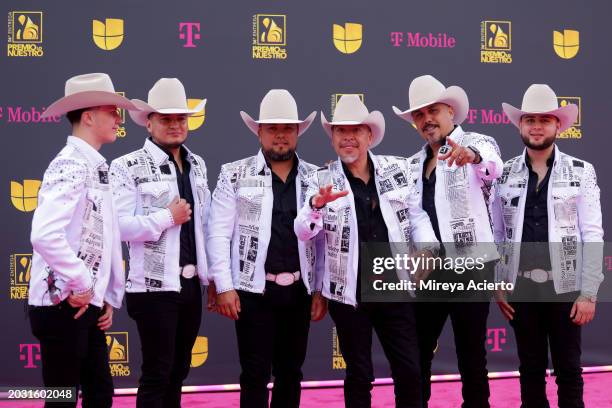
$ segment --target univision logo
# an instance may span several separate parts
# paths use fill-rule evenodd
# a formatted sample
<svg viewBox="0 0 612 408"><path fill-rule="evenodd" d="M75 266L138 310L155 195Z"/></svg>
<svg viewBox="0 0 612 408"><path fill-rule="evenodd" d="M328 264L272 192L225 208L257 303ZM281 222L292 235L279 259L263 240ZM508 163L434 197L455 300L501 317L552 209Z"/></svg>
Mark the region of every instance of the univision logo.
<svg viewBox="0 0 612 408"><path fill-rule="evenodd" d="M203 336L197 336L192 349L192 356L191 360L190 367L194 368L203 365L207 359L209 351L208 344L208 338Z"/></svg>
<svg viewBox="0 0 612 408"><path fill-rule="evenodd" d="M574 58L577 54L579 50L580 41L579 36L579 31L566 29L562 32L556 31L553 32L553 47L555 52L560 58L565 59L569 59Z"/></svg>
<svg viewBox="0 0 612 408"><path fill-rule="evenodd" d="M106 18L104 22L97 20L92 20L92 34L94 43L101 49L108 51L116 49L122 44L124 37L124 22L122 19Z"/></svg>
<svg viewBox="0 0 612 408"><path fill-rule="evenodd" d="M345 23L344 26L336 24L333 24L332 31L333 42L336 49L344 54L352 54L359 50L362 44L363 38L363 25L356 23Z"/></svg>
<svg viewBox="0 0 612 408"><path fill-rule="evenodd" d="M188 117L188 129L191 131L198 129L205 121L205 107L202 110ZM189 98L187 101L188 109L194 109L203 99L197 99Z"/></svg>
<svg viewBox="0 0 612 408"><path fill-rule="evenodd" d="M38 194L41 184L41 180L30 179L26 179L21 183L14 181L10 181L10 189L11 201L15 208L23 212L30 212L36 209L38 201Z"/></svg>

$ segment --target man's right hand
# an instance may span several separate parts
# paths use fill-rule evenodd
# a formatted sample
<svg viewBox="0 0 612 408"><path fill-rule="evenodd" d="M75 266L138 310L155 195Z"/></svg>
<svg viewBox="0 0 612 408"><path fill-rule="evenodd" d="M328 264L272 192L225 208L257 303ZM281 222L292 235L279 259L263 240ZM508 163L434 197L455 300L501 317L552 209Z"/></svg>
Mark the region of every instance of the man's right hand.
<svg viewBox="0 0 612 408"><path fill-rule="evenodd" d="M324 207L328 203L334 201L339 198L348 195L348 191L339 191L333 192L333 185L328 185L328 186L320 188L318 193L312 197L311 203L314 208L320 208Z"/></svg>
<svg viewBox="0 0 612 408"><path fill-rule="evenodd" d="M180 225L190 220L192 212L190 205L185 199L179 198L177 195L167 207L169 209L172 215L175 225Z"/></svg>
<svg viewBox="0 0 612 408"><path fill-rule="evenodd" d="M506 291L502 289L497 289L494 293L494 297L497 304L500 310L504 316L507 320L513 320L515 311L512 307L507 300Z"/></svg>
<svg viewBox="0 0 612 408"><path fill-rule="evenodd" d="M93 291L89 291L81 294L72 294L68 296L67 300L70 306L75 308L79 308L78 312L74 315L74 319L80 318L85 312L88 308L89 304L93 297Z"/></svg>
<svg viewBox="0 0 612 408"><path fill-rule="evenodd" d="M216 303L217 307L217 311L221 314L233 320L238 320L240 311L241 311L240 300L236 290L231 290L217 295Z"/></svg>

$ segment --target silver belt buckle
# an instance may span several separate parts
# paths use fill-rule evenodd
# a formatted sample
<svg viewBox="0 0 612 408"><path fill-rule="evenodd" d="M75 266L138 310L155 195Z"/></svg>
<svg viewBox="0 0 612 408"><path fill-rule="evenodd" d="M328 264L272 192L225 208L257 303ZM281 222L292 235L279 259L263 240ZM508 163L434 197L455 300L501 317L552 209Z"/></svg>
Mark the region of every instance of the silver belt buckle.
<svg viewBox="0 0 612 408"><path fill-rule="evenodd" d="M287 272L283 272L276 275L275 283L280 286L288 286L294 283L296 279L294 273Z"/></svg>
<svg viewBox="0 0 612 408"><path fill-rule="evenodd" d="M548 272L542 269L534 269L530 272L530 276L531 280L537 283L543 283L547 281L548 279Z"/></svg>
<svg viewBox="0 0 612 408"><path fill-rule="evenodd" d="M196 266L192 264L189 264L182 267L181 268L181 276L187 279L190 279L194 277L196 273Z"/></svg>

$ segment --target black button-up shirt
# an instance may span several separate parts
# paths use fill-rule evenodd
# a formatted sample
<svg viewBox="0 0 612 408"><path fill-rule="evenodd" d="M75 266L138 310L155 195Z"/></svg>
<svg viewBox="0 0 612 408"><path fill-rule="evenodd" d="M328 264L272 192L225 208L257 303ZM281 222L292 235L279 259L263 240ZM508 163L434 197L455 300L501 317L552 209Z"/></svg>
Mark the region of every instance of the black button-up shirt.
<svg viewBox="0 0 612 408"><path fill-rule="evenodd" d="M368 156L368 162L370 177L367 184L363 182L360 178L354 177L348 168L343 164L344 171L349 182L354 198L358 228L358 237L359 243L366 242L389 242L388 235L388 231L379 204L379 199L374 176L374 165Z"/></svg>
<svg viewBox="0 0 612 408"><path fill-rule="evenodd" d="M272 171L273 204L271 226L271 235L265 265L265 272L276 274L283 272L294 272L300 270L300 263L298 247L298 241L293 228L295 219L297 215L296 180L298 169L298 159L294 157L294 164L285 182Z"/></svg>
<svg viewBox="0 0 612 408"><path fill-rule="evenodd" d="M427 155L423 165L422 180L423 189L422 190L422 206L424 210L428 215L435 233L437 239L441 242L441 238L435 203L436 168L434 167L428 179L426 176L427 167L430 160L433 160L433 152L430 146L426 145L426 152Z"/></svg>
<svg viewBox="0 0 612 408"><path fill-rule="evenodd" d="M524 213L522 240L523 244L521 250L520 270L525 271L537 268L548 270L551 268L548 246L544 245L530 244L538 242L548 242L548 211L547 207L548 187L550 177L554 161L554 149L552 155L547 161L548 170L543 180L538 184L538 174L532 169L529 157L525 152L525 162L529 171L529 175Z"/></svg>
<svg viewBox="0 0 612 408"><path fill-rule="evenodd" d="M181 172L179 167L175 160L173 155L160 145L156 144L161 149L168 154L170 162L174 165L178 189L180 198L184 199L190 204L192 211L195 211L194 206L194 200L190 178L190 172L191 166L187 156L187 151L182 145L180 148L180 153L183 172ZM180 236L180 246L179 265L184 266L190 264L196 265L197 261L195 237L195 223L193 213L190 220L181 225Z"/></svg>
<svg viewBox="0 0 612 408"><path fill-rule="evenodd" d="M370 176L367 184L359 178L353 176L353 175L343 162L343 170L349 182L354 198L355 207L358 230L358 240L359 244L366 242L389 242L388 234L388 230L381 211L379 198L374 175L374 166L369 156L368 163ZM361 268L361 262L362 256L360 255L358 259L358 272L356 290L356 298L357 302L361 302L361 283L362 279ZM389 256L392 256L389 249Z"/></svg>

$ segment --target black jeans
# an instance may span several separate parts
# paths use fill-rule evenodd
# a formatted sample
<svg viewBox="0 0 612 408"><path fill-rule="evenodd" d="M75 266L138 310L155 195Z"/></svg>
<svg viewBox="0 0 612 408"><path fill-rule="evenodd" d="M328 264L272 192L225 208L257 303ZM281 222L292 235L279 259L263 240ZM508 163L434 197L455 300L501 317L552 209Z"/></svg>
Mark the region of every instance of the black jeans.
<svg viewBox="0 0 612 408"><path fill-rule="evenodd" d="M361 303L356 307L334 301L329 301L329 312L336 326L340 348L346 364L346 376L344 384L345 407L371 407L371 394L374 378L372 359L372 334L375 330L391 368L391 375L394 381L395 402L397 407L421 407L421 391L418 347L414 303Z"/></svg>
<svg viewBox="0 0 612 408"><path fill-rule="evenodd" d="M101 308L90 305L86 312L76 321L73 317L79 309L72 307L65 301L55 306L41 307L29 306L29 317L33 334L40 342L43 379L45 387L75 387L78 394L79 384L82 390L82 404L84 408L95 407L111 407L114 389L108 361L108 352L104 332L97 327L97 321L101 313ZM46 402L44 407L76 407L77 403L61 402Z"/></svg>
<svg viewBox="0 0 612 408"><path fill-rule="evenodd" d="M240 407L268 408L269 393L267 387L272 375L274 375L274 386L272 392L271 406L277 408L299 407L300 402L302 373L301 368L305 359L310 321L311 296L307 292L301 280L289 286L281 286L267 280L264 294L238 291L241 305L241 311L235 324L238 342L239 356L242 371L240 377Z"/></svg>
<svg viewBox="0 0 612 408"><path fill-rule="evenodd" d="M453 292L434 290L422 290L418 292L417 316L423 391L423 407L427 407L431 394L431 366L440 335L448 318L450 317L453 330L459 372L461 376L462 386L463 408L488 408L490 394L486 355L486 335L491 295L490 291L469 290L469 283L492 282L494 262L488 262L482 270L471 270L461 273L445 270L434 270L428 279L433 281L462 283L465 290Z"/></svg>
<svg viewBox="0 0 612 408"><path fill-rule="evenodd" d="M142 363L136 404L138 408L173 408L181 406L181 386L190 369L192 348L198 333L202 316L202 296L198 276L191 279L181 278L181 292L160 292L126 293L127 308L129 316L136 321L142 349Z"/></svg>
<svg viewBox="0 0 612 408"><path fill-rule="evenodd" d="M581 327L570 321L570 313L574 302L578 295L576 292L559 295L555 294L553 282L537 283L518 276L513 296L510 297L510 302L515 311L514 319L510 321L515 333L520 364L519 368L520 376L522 408L548 408L549 404L546 395L546 370L548 366L548 351L549 345L558 391L558 404L560 408L584 408L583 393L583 382L581 364ZM533 302L518 302L515 298L529 294L531 299L539 293L543 301Z"/></svg>
<svg viewBox="0 0 612 408"><path fill-rule="evenodd" d="M417 305L417 315L423 391L423 407L427 407L431 392L431 369L434 352L437 347L438 339L449 316L451 320L458 363L458 367L462 382L463 408L489 407L490 390L489 389L485 342L490 302L470 302L460 301L456 302L447 301L443 302L422 302Z"/></svg>

